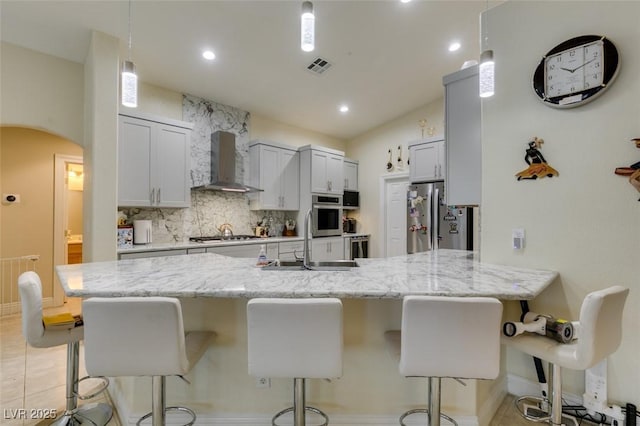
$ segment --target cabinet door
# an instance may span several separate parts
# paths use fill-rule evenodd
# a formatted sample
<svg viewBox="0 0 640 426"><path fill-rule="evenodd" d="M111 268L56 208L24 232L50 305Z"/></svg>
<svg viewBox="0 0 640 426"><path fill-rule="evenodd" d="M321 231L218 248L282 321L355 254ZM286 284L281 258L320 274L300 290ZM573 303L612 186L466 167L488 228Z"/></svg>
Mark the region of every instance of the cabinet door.
<svg viewBox="0 0 640 426"><path fill-rule="evenodd" d="M299 152L283 149L280 151L281 167L281 173L280 177L281 187L281 200L280 208L283 210L290 210L295 211L299 210L300 201L299 190L300 181L299 170Z"/></svg>
<svg viewBox="0 0 640 426"><path fill-rule="evenodd" d="M329 193L335 194L342 195L344 190L344 173L343 158L344 157L330 154L327 160L327 178L329 181Z"/></svg>
<svg viewBox="0 0 640 426"><path fill-rule="evenodd" d="M410 178L411 182L430 181L439 179L439 165L441 168L439 142L410 146L410 162L411 166L410 171Z"/></svg>
<svg viewBox="0 0 640 426"><path fill-rule="evenodd" d="M260 146L259 164L260 174L260 179L259 188L264 190L259 194L262 209L277 209L280 207L281 193L281 180L280 149L269 146Z"/></svg>
<svg viewBox="0 0 640 426"><path fill-rule="evenodd" d="M344 241L342 237L331 237L327 238L322 238L312 239L312 261L321 261L342 260L344 257Z"/></svg>
<svg viewBox="0 0 640 426"><path fill-rule="evenodd" d="M327 171L328 154L324 152L312 150L311 155L311 192L324 193L329 192L329 181Z"/></svg>
<svg viewBox="0 0 640 426"><path fill-rule="evenodd" d="M213 253L231 257L246 258L256 258L257 260L260 250L260 245L250 244L248 245L238 245L218 247L209 247L206 249L207 253Z"/></svg>
<svg viewBox="0 0 640 426"><path fill-rule="evenodd" d="M188 179L190 168L190 131L179 127L157 124L156 142L152 147L154 154L155 166L152 170L153 179L156 183L155 205L161 207L190 207L190 191Z"/></svg>
<svg viewBox="0 0 640 426"><path fill-rule="evenodd" d="M118 206L133 206L140 207L151 206L152 202L151 197L152 186L151 179L151 160L152 140L154 129L154 123L147 121L123 116L119 116L118 158Z"/></svg>
<svg viewBox="0 0 640 426"><path fill-rule="evenodd" d="M482 162L481 131L481 99L478 95L478 70L476 66L474 69L467 69L456 72L444 78L445 82L445 127L447 146L447 166L446 193L447 203L451 205L479 205L481 201Z"/></svg>
<svg viewBox="0 0 640 426"><path fill-rule="evenodd" d="M344 190L354 191L358 191L358 164L347 161L344 161Z"/></svg>

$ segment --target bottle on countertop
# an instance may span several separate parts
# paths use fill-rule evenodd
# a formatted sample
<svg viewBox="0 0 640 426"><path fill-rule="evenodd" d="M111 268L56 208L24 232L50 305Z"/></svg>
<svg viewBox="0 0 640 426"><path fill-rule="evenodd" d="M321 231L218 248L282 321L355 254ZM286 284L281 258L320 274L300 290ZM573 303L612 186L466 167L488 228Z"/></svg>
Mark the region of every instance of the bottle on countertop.
<svg viewBox="0 0 640 426"><path fill-rule="evenodd" d="M261 245L257 263L258 266L264 266L268 264L268 260L266 254L266 247L265 245Z"/></svg>

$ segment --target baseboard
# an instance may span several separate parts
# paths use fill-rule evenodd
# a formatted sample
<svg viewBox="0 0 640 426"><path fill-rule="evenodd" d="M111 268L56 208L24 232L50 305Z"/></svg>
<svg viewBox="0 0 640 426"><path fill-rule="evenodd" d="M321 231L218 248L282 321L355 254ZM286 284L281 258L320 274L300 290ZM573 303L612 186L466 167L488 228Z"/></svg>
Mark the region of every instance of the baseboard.
<svg viewBox="0 0 640 426"><path fill-rule="evenodd" d="M512 395L519 396L531 395L532 396L541 396L541 388L539 383L524 378L513 374L507 374L507 392ZM568 405L582 405L583 403L582 397L571 393L563 392L562 397Z"/></svg>
<svg viewBox="0 0 640 426"><path fill-rule="evenodd" d="M231 414L223 415L202 414L198 413L197 423L210 426L262 426L271 424L271 415L245 415L241 414L235 415ZM330 426L398 426L399 415L382 415L378 416L356 415L330 415ZM454 418L459 426L478 426L477 418L474 416L461 416ZM423 426L426 420L417 415L415 419L408 418L404 421L407 426ZM139 417L134 416L127 422L122 422L123 425L134 426ZM167 418L167 425L177 425L180 423L173 423ZM282 424L287 424L285 419Z"/></svg>
<svg viewBox="0 0 640 426"><path fill-rule="evenodd" d="M508 393L506 389L507 376L505 374L498 383L493 384L493 390L490 394L489 398L485 400L483 404L479 407L478 412L477 420L479 424L489 425L492 419Z"/></svg>

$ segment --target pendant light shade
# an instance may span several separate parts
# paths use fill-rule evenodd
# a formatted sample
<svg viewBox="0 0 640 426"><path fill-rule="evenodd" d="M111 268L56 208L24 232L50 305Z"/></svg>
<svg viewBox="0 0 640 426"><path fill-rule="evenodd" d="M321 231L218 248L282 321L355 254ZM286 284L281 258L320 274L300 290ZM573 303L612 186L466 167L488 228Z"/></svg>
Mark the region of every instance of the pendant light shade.
<svg viewBox="0 0 640 426"><path fill-rule="evenodd" d="M137 76L134 63L131 60L131 47L132 43L131 28L131 0L129 0L128 21L128 60L124 61L122 65L121 82L121 104L126 107L137 108L137 93L138 85Z"/></svg>
<svg viewBox="0 0 640 426"><path fill-rule="evenodd" d="M486 50L481 53L479 68L479 96L484 98L494 96L494 87L495 83L494 72L495 64L494 66L493 51L491 50Z"/></svg>
<svg viewBox="0 0 640 426"><path fill-rule="evenodd" d="M134 108L137 107L137 76L135 72L135 66L132 61L127 60L123 62L122 70L122 74L121 82L122 86L121 91L121 102L123 106Z"/></svg>
<svg viewBox="0 0 640 426"><path fill-rule="evenodd" d="M306 1L302 3L301 26L301 49L306 52L314 51L315 29L315 17L313 11L313 6L310 1Z"/></svg>

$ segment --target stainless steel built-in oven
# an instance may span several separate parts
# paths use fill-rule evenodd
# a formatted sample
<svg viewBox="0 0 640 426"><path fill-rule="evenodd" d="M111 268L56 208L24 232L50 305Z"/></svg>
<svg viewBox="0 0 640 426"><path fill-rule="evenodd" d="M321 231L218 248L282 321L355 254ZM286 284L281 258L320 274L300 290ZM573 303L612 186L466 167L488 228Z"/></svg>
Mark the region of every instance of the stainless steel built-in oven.
<svg viewBox="0 0 640 426"><path fill-rule="evenodd" d="M333 236L338 236L342 235L342 196L312 195L312 206L313 210L312 215L313 220L312 233L312 237Z"/></svg>

